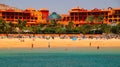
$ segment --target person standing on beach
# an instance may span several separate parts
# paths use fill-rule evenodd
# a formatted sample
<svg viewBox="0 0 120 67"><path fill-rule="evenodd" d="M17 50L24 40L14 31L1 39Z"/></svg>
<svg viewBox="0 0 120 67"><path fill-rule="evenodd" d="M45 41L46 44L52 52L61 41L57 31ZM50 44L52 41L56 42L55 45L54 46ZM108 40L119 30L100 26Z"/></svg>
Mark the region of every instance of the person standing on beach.
<svg viewBox="0 0 120 67"><path fill-rule="evenodd" d="M98 49L101 47L97 46L97 50Z"/></svg>
<svg viewBox="0 0 120 67"><path fill-rule="evenodd" d="M91 47L91 42L89 44Z"/></svg>
<svg viewBox="0 0 120 67"><path fill-rule="evenodd" d="M34 44L32 42L31 48L34 48Z"/></svg>
<svg viewBox="0 0 120 67"><path fill-rule="evenodd" d="M48 48L50 48L50 42L48 42Z"/></svg>

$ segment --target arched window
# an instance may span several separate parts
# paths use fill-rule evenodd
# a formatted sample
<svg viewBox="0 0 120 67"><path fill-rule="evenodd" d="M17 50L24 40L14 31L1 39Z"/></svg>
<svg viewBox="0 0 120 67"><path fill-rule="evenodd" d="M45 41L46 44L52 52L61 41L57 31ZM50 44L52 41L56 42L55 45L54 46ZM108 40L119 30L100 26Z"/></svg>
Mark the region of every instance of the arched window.
<svg viewBox="0 0 120 67"><path fill-rule="evenodd" d="M113 19L115 20L112 22L116 23L117 21L117 19Z"/></svg>
<svg viewBox="0 0 120 67"><path fill-rule="evenodd" d="M108 7L108 10L112 10L112 7Z"/></svg>
<svg viewBox="0 0 120 67"><path fill-rule="evenodd" d="M110 19L109 22L112 22L112 19Z"/></svg>

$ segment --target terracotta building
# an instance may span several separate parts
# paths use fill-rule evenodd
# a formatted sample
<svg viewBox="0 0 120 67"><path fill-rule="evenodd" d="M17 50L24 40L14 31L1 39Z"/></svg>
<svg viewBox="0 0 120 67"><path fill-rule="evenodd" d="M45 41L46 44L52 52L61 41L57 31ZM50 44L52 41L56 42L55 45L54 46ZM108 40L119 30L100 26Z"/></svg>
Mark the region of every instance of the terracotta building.
<svg viewBox="0 0 120 67"><path fill-rule="evenodd" d="M105 23L103 24L119 23L120 21L120 8L112 8L110 7L106 9L101 9L95 8L91 10L89 10L82 8L77 7L75 8L71 8L73 9L69 10L68 14L63 14L61 15L61 19L57 22L65 25L67 25L71 20L76 26L79 25L86 24L90 24L90 22L86 21L86 18L91 15L95 16L94 17L94 24L98 24ZM12 22L16 24L18 23L18 19L23 20L21 21L26 21L28 26L33 25L37 25L41 23L46 24L47 24L47 20L49 15L49 10L48 10L44 8L43 8L39 10L35 10L34 8L30 8L23 10L17 9L19 8L11 7L7 6L9 5L0 4L0 18L1 18L7 22ZM103 22L100 22L96 21L98 17L99 16L102 15L104 17Z"/></svg>
<svg viewBox="0 0 120 67"><path fill-rule="evenodd" d="M61 15L62 19L60 20L63 22L59 22L63 24L68 24L69 21L73 21L74 23L74 24L78 25L85 24L89 24L89 22L86 22L86 18L91 15L93 15L95 17L94 22L94 24L98 24L105 23L107 24L116 23L120 22L120 8L113 8L109 7L108 9L101 9L95 8L92 10L88 10L83 8L75 7L77 8L72 8L69 12L68 14L63 14ZM96 21L98 17L99 16L102 15L104 18L103 22L98 22Z"/></svg>
<svg viewBox="0 0 120 67"><path fill-rule="evenodd" d="M25 10L13 9L12 8L6 9L9 7L7 6L5 10L5 7L4 9L0 9L0 18L6 21L7 22L12 22L16 24L17 24L18 20L19 19L23 21L26 21L28 26L33 25L37 25L41 23L42 23L46 24L46 20L49 14L49 10L48 10L44 8L40 9L41 10L36 10L33 8L29 8ZM2 6L6 6L6 5L2 5Z"/></svg>

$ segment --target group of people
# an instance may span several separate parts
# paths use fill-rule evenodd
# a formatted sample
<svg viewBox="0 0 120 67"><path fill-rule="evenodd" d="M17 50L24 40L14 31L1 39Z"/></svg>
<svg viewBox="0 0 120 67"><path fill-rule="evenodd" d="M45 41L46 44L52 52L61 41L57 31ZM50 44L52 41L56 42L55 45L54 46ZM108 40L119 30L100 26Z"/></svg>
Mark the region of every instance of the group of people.
<svg viewBox="0 0 120 67"><path fill-rule="evenodd" d="M78 40L85 39L114 39L112 38L116 39L120 39L120 35L115 34L111 34L97 35L82 35L84 34L76 35L75 34L71 35L64 34L58 35L60 34L52 35L53 34L47 35L40 35L42 34L38 35L31 34L25 35L22 34L18 35L11 34L7 36L0 36L0 38L3 38L1 39L6 38L34 38L47 39L47 40L52 39L58 38L63 39L68 39L77 38Z"/></svg>

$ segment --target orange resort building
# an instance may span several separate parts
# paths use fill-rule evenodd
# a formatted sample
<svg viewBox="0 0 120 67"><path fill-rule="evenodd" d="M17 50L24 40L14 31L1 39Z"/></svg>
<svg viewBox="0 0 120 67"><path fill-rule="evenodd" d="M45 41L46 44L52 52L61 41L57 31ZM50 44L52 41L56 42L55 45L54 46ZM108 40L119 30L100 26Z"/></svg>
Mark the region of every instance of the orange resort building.
<svg viewBox="0 0 120 67"><path fill-rule="evenodd" d="M47 18L49 14L49 10L45 9L45 8L38 10L36 10L32 8L29 8L25 10L13 9L0 9L0 18L1 18L7 22L12 22L16 24L17 24L19 18L21 21L26 21L28 26L33 25L37 25L41 23L47 24L46 23L46 18Z"/></svg>
<svg viewBox="0 0 120 67"><path fill-rule="evenodd" d="M93 15L94 17L94 24L99 24L104 23L104 24L119 23L120 21L120 8L112 8L110 7L106 9L101 9L95 8L92 10L88 10L83 8L75 7L77 8L72 8L71 11L70 9L68 14L63 14L61 15L62 19L60 20L63 22L59 22L63 24L68 24L69 21L72 21L75 25L88 24L91 22L87 22L86 19L88 16ZM104 19L103 18L103 22L98 22L97 20L98 16L99 16L102 15Z"/></svg>
<svg viewBox="0 0 120 67"><path fill-rule="evenodd" d="M61 16L61 19L57 22L65 25L67 25L71 20L76 26L79 25L86 24L90 24L90 22L86 21L86 17L87 19L90 15L94 16L94 24L98 24L105 23L103 24L119 23L120 21L120 8L112 8L110 7L106 9L101 9L95 8L91 10L89 10L82 8L77 7L75 8L71 8L73 9L69 10L68 14L63 14L59 15ZM48 19L49 12L50 11L44 8L39 10L35 10L34 8L30 8L23 10L18 9L13 7L9 7L8 9L8 6L3 4L0 4L0 18L1 18L7 22L9 22L18 23L18 19L23 20L21 21L26 21L28 26L35 25L37 25L41 23L46 24ZM102 22L98 22L97 20L98 16L99 16L102 15L104 19L103 20Z"/></svg>

